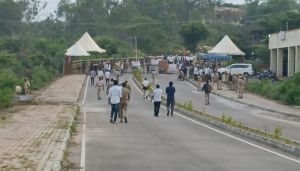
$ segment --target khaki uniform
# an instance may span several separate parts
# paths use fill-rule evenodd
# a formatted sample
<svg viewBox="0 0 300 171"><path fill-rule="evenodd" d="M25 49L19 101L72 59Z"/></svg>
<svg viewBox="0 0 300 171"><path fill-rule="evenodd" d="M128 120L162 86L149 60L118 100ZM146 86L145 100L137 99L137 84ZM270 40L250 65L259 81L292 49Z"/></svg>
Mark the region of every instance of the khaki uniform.
<svg viewBox="0 0 300 171"><path fill-rule="evenodd" d="M231 90L236 91L237 80L237 76L234 74L233 73L232 80Z"/></svg>
<svg viewBox="0 0 300 171"><path fill-rule="evenodd" d="M116 79L119 83L119 78L121 74L119 70L117 70L115 71Z"/></svg>
<svg viewBox="0 0 300 171"><path fill-rule="evenodd" d="M31 86L29 81L27 81L29 80L25 81L24 85L25 95L29 95L30 87Z"/></svg>
<svg viewBox="0 0 300 171"><path fill-rule="evenodd" d="M152 84L155 84L155 79L157 76L157 72L156 71L152 71Z"/></svg>
<svg viewBox="0 0 300 171"><path fill-rule="evenodd" d="M97 90L98 99L101 99L101 90L105 91L104 90L104 81L102 80L98 80L96 83L95 88L96 86Z"/></svg>
<svg viewBox="0 0 300 171"><path fill-rule="evenodd" d="M124 117L126 122L127 118L127 109L128 103L130 100L130 92L126 87L124 88L123 86L122 91L122 97L120 103L120 114L119 116L121 119L121 121Z"/></svg>
<svg viewBox="0 0 300 171"><path fill-rule="evenodd" d="M243 77L240 76L237 81L237 86L238 94L238 98L243 98L243 95L245 87L245 82L243 78Z"/></svg>
<svg viewBox="0 0 300 171"><path fill-rule="evenodd" d="M126 87L129 91L131 95L131 87L129 83L126 83Z"/></svg>
<svg viewBox="0 0 300 171"><path fill-rule="evenodd" d="M215 86L213 85L216 84L217 86L218 91L219 89L219 85L218 87L219 81L219 77L218 73L215 73L213 79L213 83L212 88L214 89Z"/></svg>

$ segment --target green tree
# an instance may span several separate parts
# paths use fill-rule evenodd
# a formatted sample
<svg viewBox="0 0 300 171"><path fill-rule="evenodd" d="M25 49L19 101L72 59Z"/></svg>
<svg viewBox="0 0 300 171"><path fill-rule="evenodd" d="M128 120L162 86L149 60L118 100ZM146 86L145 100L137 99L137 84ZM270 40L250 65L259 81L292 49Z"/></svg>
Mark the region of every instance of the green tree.
<svg viewBox="0 0 300 171"><path fill-rule="evenodd" d="M206 27L206 26L201 23L197 22L198 23L190 23L183 25L180 31L180 33L184 41L184 45L190 50L193 52L195 52L196 49L199 42L206 39L208 37L209 33Z"/></svg>

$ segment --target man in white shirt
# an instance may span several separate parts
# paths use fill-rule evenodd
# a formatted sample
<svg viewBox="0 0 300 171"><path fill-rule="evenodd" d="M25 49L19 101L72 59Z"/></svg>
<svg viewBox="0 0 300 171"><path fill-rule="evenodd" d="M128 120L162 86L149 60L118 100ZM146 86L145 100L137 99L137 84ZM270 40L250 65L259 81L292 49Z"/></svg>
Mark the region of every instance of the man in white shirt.
<svg viewBox="0 0 300 171"><path fill-rule="evenodd" d="M119 108L120 100L122 96L122 92L118 85L118 81L116 80L114 80L114 86L109 89L108 98L110 99L111 107L111 114L110 123L116 123L117 116L119 111Z"/></svg>
<svg viewBox="0 0 300 171"><path fill-rule="evenodd" d="M102 70L100 70L99 69L98 74L99 79L104 80L104 74Z"/></svg>
<svg viewBox="0 0 300 171"><path fill-rule="evenodd" d="M153 91L152 98L154 102L154 116L157 117L158 117L159 112L161 103L162 89L160 89L160 85L156 85L156 87Z"/></svg>
<svg viewBox="0 0 300 171"><path fill-rule="evenodd" d="M108 84L110 78L110 74L111 75L109 71L106 71L105 73L106 85Z"/></svg>
<svg viewBox="0 0 300 171"><path fill-rule="evenodd" d="M148 98L149 85L150 83L147 79L146 77L142 83L142 85L144 92L143 98L146 99Z"/></svg>

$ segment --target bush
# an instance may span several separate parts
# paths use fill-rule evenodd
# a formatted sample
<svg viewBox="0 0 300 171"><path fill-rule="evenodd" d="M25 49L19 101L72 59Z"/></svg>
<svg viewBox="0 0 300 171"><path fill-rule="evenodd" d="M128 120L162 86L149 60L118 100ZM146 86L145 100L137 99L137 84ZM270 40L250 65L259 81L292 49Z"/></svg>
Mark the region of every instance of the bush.
<svg viewBox="0 0 300 171"><path fill-rule="evenodd" d="M0 108L7 108L11 106L13 102L14 92L15 91L9 88L3 88L5 89L0 89Z"/></svg>
<svg viewBox="0 0 300 171"><path fill-rule="evenodd" d="M21 85L22 81L21 79L18 79L16 75L9 69L4 69L0 70L0 108L7 108L11 106L15 92L15 87L17 84Z"/></svg>
<svg viewBox="0 0 300 171"><path fill-rule="evenodd" d="M31 88L32 90L36 90L42 87L43 87L49 83L55 76L55 71L53 70L48 69L43 66L37 66L33 68L32 75L32 79Z"/></svg>
<svg viewBox="0 0 300 171"><path fill-rule="evenodd" d="M272 82L269 80L253 81L249 81L247 85L247 89L249 92L256 93L274 100L279 100L287 104L292 105L300 105L300 73L296 73L294 76L275 85L272 85Z"/></svg>

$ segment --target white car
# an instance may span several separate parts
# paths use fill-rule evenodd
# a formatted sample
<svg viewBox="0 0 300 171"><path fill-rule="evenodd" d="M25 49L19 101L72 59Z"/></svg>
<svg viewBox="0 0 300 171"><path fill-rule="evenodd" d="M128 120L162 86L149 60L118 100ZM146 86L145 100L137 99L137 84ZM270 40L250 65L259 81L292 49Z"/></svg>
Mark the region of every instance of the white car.
<svg viewBox="0 0 300 171"><path fill-rule="evenodd" d="M242 74L246 77L251 76L249 75L253 75L253 73L252 64L238 63L225 67L227 68L220 68L219 67L218 72L222 74L226 72L232 74Z"/></svg>

